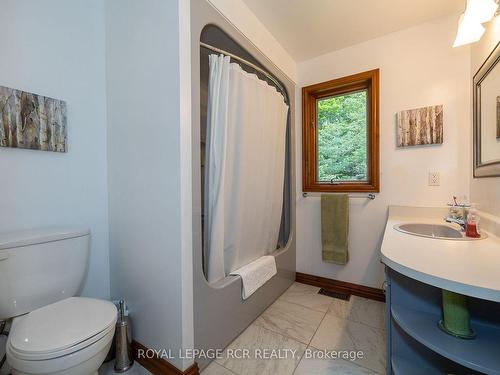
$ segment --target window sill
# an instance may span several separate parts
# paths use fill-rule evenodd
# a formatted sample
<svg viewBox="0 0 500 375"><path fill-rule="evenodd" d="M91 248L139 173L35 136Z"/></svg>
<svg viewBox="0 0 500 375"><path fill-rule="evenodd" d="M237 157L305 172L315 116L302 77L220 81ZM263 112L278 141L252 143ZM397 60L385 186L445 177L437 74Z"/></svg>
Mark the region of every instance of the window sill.
<svg viewBox="0 0 500 375"><path fill-rule="evenodd" d="M361 183L339 183L335 184L327 183L318 183L303 186L303 192L309 192L332 193L355 193L360 192L375 193L379 193L380 189L377 183L368 183L365 182Z"/></svg>

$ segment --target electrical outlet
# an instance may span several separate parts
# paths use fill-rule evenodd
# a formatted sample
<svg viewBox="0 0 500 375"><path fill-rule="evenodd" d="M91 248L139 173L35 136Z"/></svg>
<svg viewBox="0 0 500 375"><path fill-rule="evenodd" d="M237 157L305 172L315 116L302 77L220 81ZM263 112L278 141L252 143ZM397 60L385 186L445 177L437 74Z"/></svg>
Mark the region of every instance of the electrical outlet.
<svg viewBox="0 0 500 375"><path fill-rule="evenodd" d="M440 176L439 172L429 172L428 177L428 186L439 186L440 184Z"/></svg>

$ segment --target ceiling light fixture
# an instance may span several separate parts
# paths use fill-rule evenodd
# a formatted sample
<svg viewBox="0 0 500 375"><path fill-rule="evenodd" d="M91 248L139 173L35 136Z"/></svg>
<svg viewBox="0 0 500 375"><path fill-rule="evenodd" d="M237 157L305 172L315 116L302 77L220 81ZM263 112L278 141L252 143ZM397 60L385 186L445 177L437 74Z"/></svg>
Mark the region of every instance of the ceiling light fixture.
<svg viewBox="0 0 500 375"><path fill-rule="evenodd" d="M467 13L463 13L460 18L458 29L455 41L452 47L457 47L479 41L485 31L485 29L482 24L474 20L467 16Z"/></svg>
<svg viewBox="0 0 500 375"><path fill-rule="evenodd" d="M467 0L466 13L473 19L481 23L489 22L494 16L496 11L498 8L498 4L493 0Z"/></svg>
<svg viewBox="0 0 500 375"><path fill-rule="evenodd" d="M494 0L467 0L466 10L460 17L457 35L453 47L456 47L479 41L486 29L481 24L489 21L494 17L498 7L498 3Z"/></svg>

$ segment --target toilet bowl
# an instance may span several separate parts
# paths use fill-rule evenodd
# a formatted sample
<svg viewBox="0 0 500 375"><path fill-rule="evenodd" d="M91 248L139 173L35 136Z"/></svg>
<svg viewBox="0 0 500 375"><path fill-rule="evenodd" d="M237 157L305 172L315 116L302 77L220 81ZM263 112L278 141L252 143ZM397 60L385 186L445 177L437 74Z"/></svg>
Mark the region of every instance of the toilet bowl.
<svg viewBox="0 0 500 375"><path fill-rule="evenodd" d="M72 297L33 311L25 315L15 318L7 342L7 359L12 368L13 375L96 375L98 370L109 350L113 339L117 314L116 308L111 302L94 299L79 297Z"/></svg>
<svg viewBox="0 0 500 375"><path fill-rule="evenodd" d="M83 228L57 227L59 228L44 228L0 234L0 321L13 319L6 346L7 360L11 367L13 375L96 375L98 369L104 360L112 343L118 311L112 302L89 298L75 297L81 288L86 275L90 249L90 232Z"/></svg>

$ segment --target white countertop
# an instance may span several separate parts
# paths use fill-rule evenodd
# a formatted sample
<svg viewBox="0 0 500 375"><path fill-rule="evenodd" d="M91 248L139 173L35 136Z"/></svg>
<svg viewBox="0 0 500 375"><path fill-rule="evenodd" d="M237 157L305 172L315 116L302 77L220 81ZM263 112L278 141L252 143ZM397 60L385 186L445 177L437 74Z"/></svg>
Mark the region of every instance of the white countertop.
<svg viewBox="0 0 500 375"><path fill-rule="evenodd" d="M435 239L411 235L397 231L393 226L403 223L431 223L446 224L443 219L447 213L447 207L413 207L391 206L382 244L381 251L382 262L397 272L427 284L459 293L488 300L500 302L500 239L497 233L487 232L489 238L478 240L464 241Z"/></svg>

